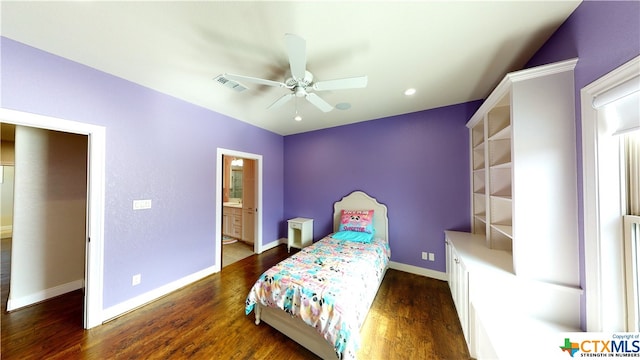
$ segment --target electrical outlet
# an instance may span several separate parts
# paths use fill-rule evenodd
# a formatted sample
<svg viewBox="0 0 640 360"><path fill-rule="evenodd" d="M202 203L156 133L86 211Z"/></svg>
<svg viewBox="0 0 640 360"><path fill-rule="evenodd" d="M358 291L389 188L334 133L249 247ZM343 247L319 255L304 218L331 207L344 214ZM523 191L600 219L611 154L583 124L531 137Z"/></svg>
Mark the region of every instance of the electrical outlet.
<svg viewBox="0 0 640 360"><path fill-rule="evenodd" d="M428 256L428 260L431 261L435 261L435 254L433 253L429 253Z"/></svg>
<svg viewBox="0 0 640 360"><path fill-rule="evenodd" d="M132 280L132 286L135 286L140 284L141 282L141 274L135 274L137 275L133 275Z"/></svg>
<svg viewBox="0 0 640 360"><path fill-rule="evenodd" d="M428 260L429 255L430 254L426 252L422 252L422 259L424 260Z"/></svg>
<svg viewBox="0 0 640 360"><path fill-rule="evenodd" d="M150 209L152 206L152 201L151 199L147 199L145 200L133 200L133 210Z"/></svg>

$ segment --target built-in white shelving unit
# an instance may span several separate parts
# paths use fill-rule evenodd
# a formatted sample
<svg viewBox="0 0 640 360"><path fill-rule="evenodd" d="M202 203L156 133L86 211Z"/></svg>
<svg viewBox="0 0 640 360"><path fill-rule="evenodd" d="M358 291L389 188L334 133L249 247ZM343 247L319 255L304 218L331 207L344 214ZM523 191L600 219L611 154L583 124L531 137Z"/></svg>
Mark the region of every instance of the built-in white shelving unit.
<svg viewBox="0 0 640 360"><path fill-rule="evenodd" d="M577 60L569 60L508 74L469 121L471 152L472 233L485 235L488 248L507 251L512 254L515 274L530 278L571 286L579 286L577 227L577 196L573 69Z"/></svg>
<svg viewBox="0 0 640 360"><path fill-rule="evenodd" d="M470 133L471 213L472 233L445 231L447 250L447 274L454 301L471 355L477 358L507 358L513 355L513 346L524 333L533 343L559 331L575 331L580 329L580 299L583 293L580 287L578 242L574 80L573 71L578 59L573 59L507 74L467 123ZM547 358L546 354L540 353L540 358Z"/></svg>

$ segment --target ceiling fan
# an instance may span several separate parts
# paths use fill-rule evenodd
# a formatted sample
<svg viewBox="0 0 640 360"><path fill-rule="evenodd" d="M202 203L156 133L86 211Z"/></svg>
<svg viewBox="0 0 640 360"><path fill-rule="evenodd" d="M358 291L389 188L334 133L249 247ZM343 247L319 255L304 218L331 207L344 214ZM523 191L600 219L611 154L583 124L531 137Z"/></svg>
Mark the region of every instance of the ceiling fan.
<svg viewBox="0 0 640 360"><path fill-rule="evenodd" d="M362 76L321 81L315 82L313 74L306 70L306 41L302 38L296 35L286 33L285 40L290 67L285 76L286 79L282 82L234 74L226 73L216 77L217 81L230 87L234 88L241 85L239 84L234 85L224 84L230 80L244 81L269 86L280 87L288 89L292 91L284 95L267 107L267 109L273 109L282 105L295 97L304 98L323 112L330 112L334 107L328 103L312 91L321 91L360 88L366 87L368 79L367 76ZM243 91L243 87L236 90Z"/></svg>

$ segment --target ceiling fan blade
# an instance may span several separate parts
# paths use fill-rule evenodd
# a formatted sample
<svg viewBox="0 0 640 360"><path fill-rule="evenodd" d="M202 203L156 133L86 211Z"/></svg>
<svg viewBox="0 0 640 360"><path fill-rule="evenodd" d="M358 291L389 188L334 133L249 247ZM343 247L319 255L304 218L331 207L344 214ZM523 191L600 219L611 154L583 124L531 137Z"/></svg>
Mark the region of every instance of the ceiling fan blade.
<svg viewBox="0 0 640 360"><path fill-rule="evenodd" d="M318 91L335 90L343 89L362 88L367 87L368 78L365 74L365 76L338 79L322 81L313 84L313 89Z"/></svg>
<svg viewBox="0 0 640 360"><path fill-rule="evenodd" d="M273 103L269 106L268 105L267 109L271 109L279 107L290 100L292 98L295 96L293 93L289 93L284 95L278 99Z"/></svg>
<svg viewBox="0 0 640 360"><path fill-rule="evenodd" d="M290 65L291 73L294 79L299 80L304 79L306 70L306 41L302 38L296 35L292 34L285 34L285 39L289 60Z"/></svg>
<svg viewBox="0 0 640 360"><path fill-rule="evenodd" d="M226 73L222 75L229 79L236 80L245 81L254 83L268 86L281 87L289 88L285 83L264 79L252 77L240 75Z"/></svg>
<svg viewBox="0 0 640 360"><path fill-rule="evenodd" d="M306 99L311 103L324 112L328 112L332 110L333 106L329 104L316 94L314 93L309 93L306 95Z"/></svg>

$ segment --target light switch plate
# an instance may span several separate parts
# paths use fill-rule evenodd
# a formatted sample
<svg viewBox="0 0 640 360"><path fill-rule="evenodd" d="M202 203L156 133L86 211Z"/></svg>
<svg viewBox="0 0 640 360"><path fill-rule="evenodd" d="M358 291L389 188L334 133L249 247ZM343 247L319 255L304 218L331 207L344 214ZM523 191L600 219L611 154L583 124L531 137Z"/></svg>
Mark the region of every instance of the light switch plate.
<svg viewBox="0 0 640 360"><path fill-rule="evenodd" d="M150 199L147 199L143 200L133 200L133 208L134 210L149 209L152 207L152 200Z"/></svg>

